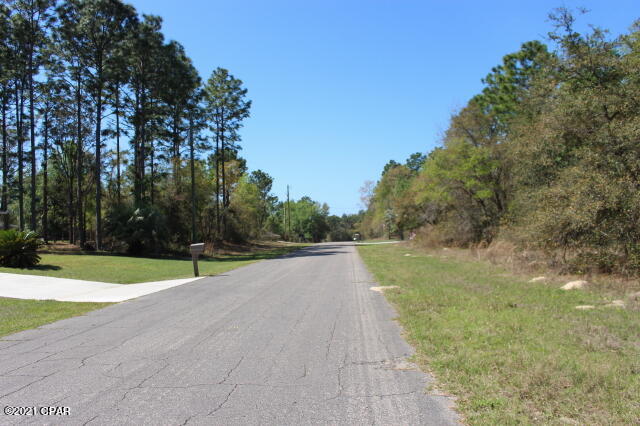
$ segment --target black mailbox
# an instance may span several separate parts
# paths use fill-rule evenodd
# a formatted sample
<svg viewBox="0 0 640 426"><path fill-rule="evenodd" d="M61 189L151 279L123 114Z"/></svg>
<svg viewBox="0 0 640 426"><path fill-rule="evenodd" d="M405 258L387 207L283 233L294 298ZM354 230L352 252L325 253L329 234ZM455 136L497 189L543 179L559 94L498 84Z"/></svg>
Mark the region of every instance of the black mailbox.
<svg viewBox="0 0 640 426"><path fill-rule="evenodd" d="M204 243L198 243L194 244L191 244L190 247L192 258L194 270L194 274L197 278L199 276L198 263L198 256L204 252Z"/></svg>

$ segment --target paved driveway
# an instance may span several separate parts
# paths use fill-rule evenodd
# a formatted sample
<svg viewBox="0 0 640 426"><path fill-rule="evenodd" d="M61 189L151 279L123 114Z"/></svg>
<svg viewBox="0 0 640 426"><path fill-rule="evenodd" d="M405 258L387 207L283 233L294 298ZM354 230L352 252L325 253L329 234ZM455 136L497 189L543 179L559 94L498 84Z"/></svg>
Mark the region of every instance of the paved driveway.
<svg viewBox="0 0 640 426"><path fill-rule="evenodd" d="M31 275L0 273L0 297L42 300L52 300L78 302L119 302L135 298L191 282L199 278L190 278L141 283L137 284L113 284L109 283Z"/></svg>
<svg viewBox="0 0 640 426"><path fill-rule="evenodd" d="M0 406L48 406L69 407L70 416L0 417L0 423L24 422L64 424L319 424L454 424L457 419L449 398L424 391L430 379L405 360L412 353L392 319L394 314L381 293L369 290L375 285L351 243L316 245L278 259L260 262L214 277L207 278L32 330L8 336L0 341Z"/></svg>

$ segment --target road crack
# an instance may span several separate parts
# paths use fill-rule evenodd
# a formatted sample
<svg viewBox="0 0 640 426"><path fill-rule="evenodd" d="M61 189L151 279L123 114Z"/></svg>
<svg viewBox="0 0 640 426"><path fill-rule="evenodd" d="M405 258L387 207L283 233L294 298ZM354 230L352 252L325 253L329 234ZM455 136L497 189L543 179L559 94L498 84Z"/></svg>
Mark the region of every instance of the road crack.
<svg viewBox="0 0 640 426"><path fill-rule="evenodd" d="M165 361L165 365L162 366L154 372L140 381L136 386L131 387L127 389L120 400L116 405L120 402L121 402L128 398L129 393L135 389L142 389L144 384L145 383L150 380L156 376L170 365L169 363Z"/></svg>
<svg viewBox="0 0 640 426"><path fill-rule="evenodd" d="M20 388L6 394L2 395L0 395L0 399L2 399L6 397L16 393L36 383L40 382L53 375L58 373L58 371L57 371L45 376L43 376L39 379L29 383L27 385L20 387Z"/></svg>
<svg viewBox="0 0 640 426"><path fill-rule="evenodd" d="M308 372L306 363L305 365L304 363L303 368L303 374L296 379L297 380L298 380L302 379L306 377Z"/></svg>
<svg viewBox="0 0 640 426"><path fill-rule="evenodd" d="M95 415L95 416L91 418L85 422L84 422L82 426L85 426L93 421L99 417L99 415Z"/></svg>
<svg viewBox="0 0 640 426"><path fill-rule="evenodd" d="M345 355L340 366L338 368L337 372L338 372L337 376L338 382L338 390L337 394L333 397L327 399L324 401L334 400L342 396L342 395L344 388L342 381L342 376L344 368L346 368L348 364L349 365L346 361L349 353L345 353Z"/></svg>
<svg viewBox="0 0 640 426"><path fill-rule="evenodd" d="M238 387L237 383L226 396L224 400L215 408L207 414L207 416L211 416L217 412L219 410L227 403L231 396L235 391Z"/></svg>
<svg viewBox="0 0 640 426"><path fill-rule="evenodd" d="M242 362L244 360L245 356L241 356L241 357L238 361L227 373L223 380L218 383L219 384L224 384L231 375L239 366Z"/></svg>
<svg viewBox="0 0 640 426"><path fill-rule="evenodd" d="M340 306L336 315L331 329L330 336L329 341L328 339L326 350L325 359L328 359L332 343L334 339L335 332L337 325L337 323L340 317L343 307L344 303L345 302L341 301Z"/></svg>

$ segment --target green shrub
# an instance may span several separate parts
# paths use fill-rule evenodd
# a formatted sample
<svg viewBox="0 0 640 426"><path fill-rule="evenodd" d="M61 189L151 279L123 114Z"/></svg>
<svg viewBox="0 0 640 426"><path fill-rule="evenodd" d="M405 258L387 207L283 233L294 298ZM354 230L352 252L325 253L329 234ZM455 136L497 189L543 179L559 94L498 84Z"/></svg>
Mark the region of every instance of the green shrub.
<svg viewBox="0 0 640 426"><path fill-rule="evenodd" d="M15 230L7 230L5 231L0 231L0 265L7 267L23 268L35 266L40 262L40 257L37 253L37 249L43 244L35 232L23 232Z"/></svg>
<svg viewBox="0 0 640 426"><path fill-rule="evenodd" d="M121 205L119 206L114 206L107 214L105 222L105 231L115 239L126 244L128 253L135 255L139 255L147 253L160 253L165 247L165 242L168 240L166 219L160 210L152 206L143 206L138 208L128 205Z"/></svg>

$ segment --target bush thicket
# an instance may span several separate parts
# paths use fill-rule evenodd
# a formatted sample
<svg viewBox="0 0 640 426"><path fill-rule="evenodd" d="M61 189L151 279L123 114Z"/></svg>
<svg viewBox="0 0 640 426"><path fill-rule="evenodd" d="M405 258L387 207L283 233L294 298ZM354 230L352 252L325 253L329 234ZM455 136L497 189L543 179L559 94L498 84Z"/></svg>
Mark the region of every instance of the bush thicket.
<svg viewBox="0 0 640 426"><path fill-rule="evenodd" d="M409 230L421 228L426 240L439 244L465 246L491 243L498 236L508 236L517 246L542 250L567 268L582 271L589 269L636 274L640 271L640 107L640 20L625 34L613 39L606 31L595 28L587 34L579 34L574 28L574 18L568 10L560 9L551 14L556 28L549 36L553 49L538 41L525 42L519 51L508 55L483 80L485 88L454 115L439 147L430 152L415 174L411 163L389 162L373 191L363 226L369 235L396 233L401 237Z"/></svg>

